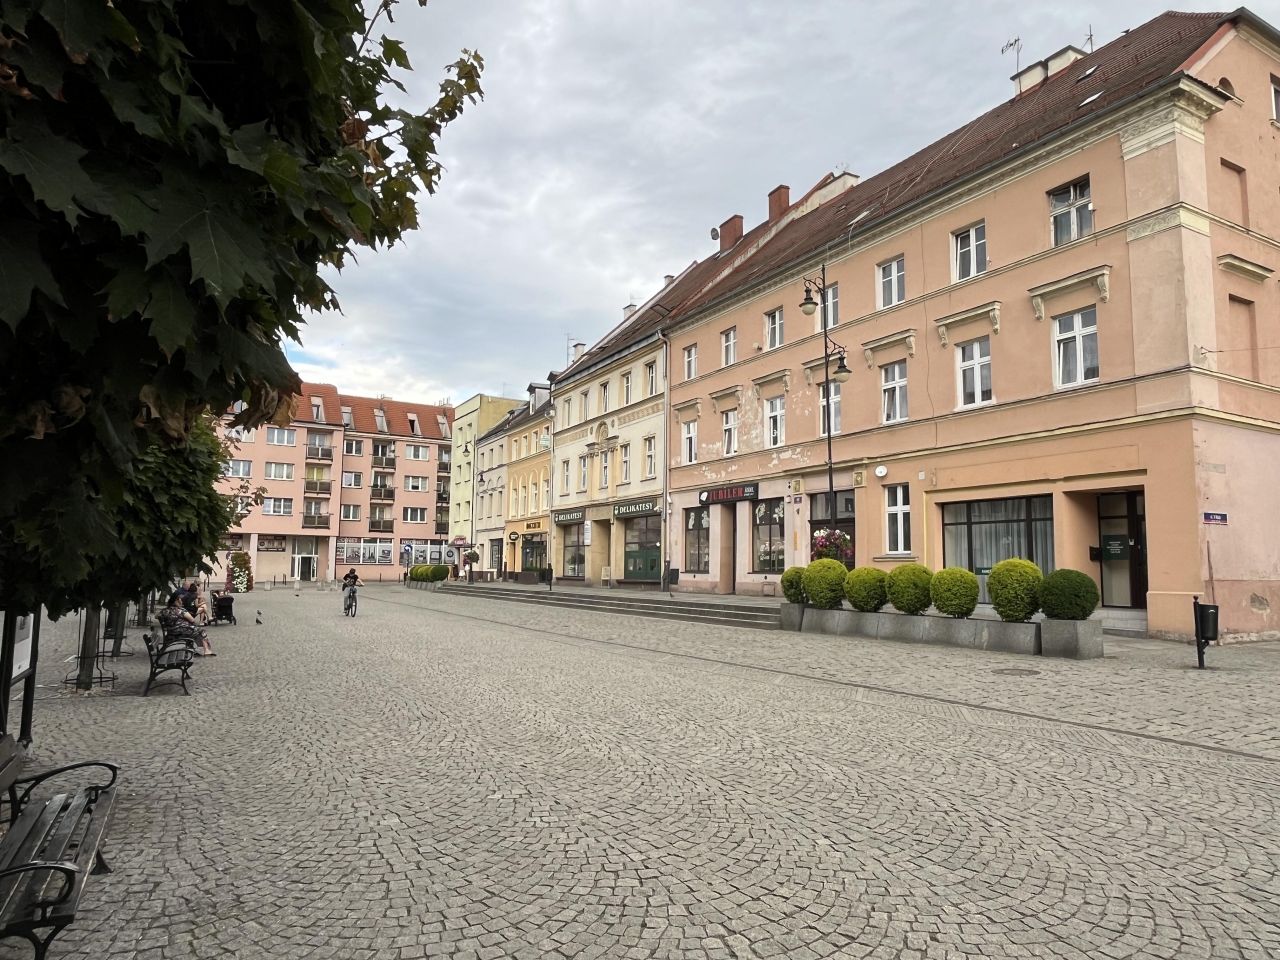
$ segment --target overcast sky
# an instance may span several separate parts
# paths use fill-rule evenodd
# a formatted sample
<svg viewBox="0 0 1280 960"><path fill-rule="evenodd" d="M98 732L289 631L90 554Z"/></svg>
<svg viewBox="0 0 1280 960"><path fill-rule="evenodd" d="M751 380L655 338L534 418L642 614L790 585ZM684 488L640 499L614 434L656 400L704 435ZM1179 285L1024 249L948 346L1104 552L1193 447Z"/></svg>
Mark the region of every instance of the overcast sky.
<svg viewBox="0 0 1280 960"><path fill-rule="evenodd" d="M828 171L843 169L869 177L1011 96L1014 55L1000 53L1007 39L1020 36L1024 65L1072 43L1086 49L1090 28L1098 47L1168 8L1167 0L1075 0L1069 3L810 0L434 0L424 9L406 0L385 32L405 43L415 70L407 79L410 101L433 102L442 70L466 46L485 56L484 98L443 134L441 154L446 170L438 193L420 206L421 229L392 250L369 252L332 279L345 313L313 318L288 355L305 380L332 382L345 392L422 402L461 401L478 391L521 396L527 383L565 365L567 336L590 344L619 321L624 305L652 296L666 275L714 252L709 230L739 212L749 228L765 218L768 190L785 182L796 197ZM1280 0L1260 0L1249 7L1272 24L1280 24Z"/></svg>

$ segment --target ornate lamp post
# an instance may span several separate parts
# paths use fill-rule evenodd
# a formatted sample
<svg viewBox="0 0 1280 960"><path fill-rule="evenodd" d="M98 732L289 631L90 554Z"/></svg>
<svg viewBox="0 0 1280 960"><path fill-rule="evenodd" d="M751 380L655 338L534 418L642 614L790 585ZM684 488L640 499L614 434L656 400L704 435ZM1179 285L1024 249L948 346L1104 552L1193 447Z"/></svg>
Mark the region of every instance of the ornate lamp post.
<svg viewBox="0 0 1280 960"><path fill-rule="evenodd" d="M829 335L829 328L826 265L822 263L819 278L803 278L805 290L800 309L807 316L812 316L820 309L824 356L824 382L826 434L826 461L828 484L829 523L834 531L837 517L836 501L834 491L834 476L832 442L834 423L832 396L832 383L842 384L848 380L850 371L846 363L846 352L844 347L834 342ZM837 366L832 371L830 362L833 355L837 358ZM816 302L813 296L815 290L819 296Z"/></svg>

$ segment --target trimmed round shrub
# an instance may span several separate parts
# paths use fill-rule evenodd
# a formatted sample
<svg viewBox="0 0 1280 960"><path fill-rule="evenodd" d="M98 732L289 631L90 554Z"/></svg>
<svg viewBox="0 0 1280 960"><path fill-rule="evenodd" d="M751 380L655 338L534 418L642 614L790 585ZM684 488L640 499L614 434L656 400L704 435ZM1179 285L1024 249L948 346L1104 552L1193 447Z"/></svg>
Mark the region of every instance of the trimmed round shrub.
<svg viewBox="0 0 1280 960"><path fill-rule="evenodd" d="M941 613L947 616L957 618L966 618L972 614L976 608L979 596L979 581L977 576L966 568L948 567L935 573L930 583L930 596L934 607Z"/></svg>
<svg viewBox="0 0 1280 960"><path fill-rule="evenodd" d="M439 582L444 580L448 577L450 569L447 565L441 564L431 565L428 575L429 582Z"/></svg>
<svg viewBox="0 0 1280 960"><path fill-rule="evenodd" d="M842 606L844 598L844 583L847 571L843 563L834 559L825 558L813 561L804 570L802 578L802 586L810 604L820 609L836 609Z"/></svg>
<svg viewBox="0 0 1280 960"><path fill-rule="evenodd" d="M1080 571L1066 568L1054 571L1045 577L1040 589L1040 603L1046 617L1057 620L1087 620L1097 607L1100 599L1098 588L1092 578Z"/></svg>
<svg viewBox="0 0 1280 960"><path fill-rule="evenodd" d="M885 589L889 602L901 613L918 616L928 609L932 602L929 588L934 574L928 567L918 563L910 563L897 566L887 573L885 584Z"/></svg>
<svg viewBox="0 0 1280 960"><path fill-rule="evenodd" d="M1005 622L1023 622L1028 620L1040 609L1040 593L1043 577L1039 567L1030 561L1019 558L1011 558L998 563L992 568L987 581L987 590L996 611Z"/></svg>
<svg viewBox="0 0 1280 960"><path fill-rule="evenodd" d="M410 582L418 582L421 578L420 574L422 565L418 564L414 564L409 567L408 574L408 578Z"/></svg>
<svg viewBox="0 0 1280 960"><path fill-rule="evenodd" d="M781 576L781 584L785 599L791 603L802 604L806 602L806 596L803 583L803 578L805 571L804 567L793 566L786 569Z"/></svg>
<svg viewBox="0 0 1280 960"><path fill-rule="evenodd" d="M845 595L854 609L860 612L877 612L886 604L887 598L885 584L886 572L876 567L862 566L849 571L844 582Z"/></svg>

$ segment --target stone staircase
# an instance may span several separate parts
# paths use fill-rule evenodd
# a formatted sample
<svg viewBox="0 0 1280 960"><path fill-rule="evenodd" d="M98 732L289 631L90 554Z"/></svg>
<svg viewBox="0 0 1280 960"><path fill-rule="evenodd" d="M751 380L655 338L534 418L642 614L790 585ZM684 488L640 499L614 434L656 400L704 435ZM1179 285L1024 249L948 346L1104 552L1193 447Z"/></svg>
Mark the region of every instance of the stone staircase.
<svg viewBox="0 0 1280 960"><path fill-rule="evenodd" d="M555 607L735 627L776 630L782 628L778 603L689 599L679 594L677 599L661 593L627 593L618 591L553 590L473 583L446 582L439 585L438 593Z"/></svg>

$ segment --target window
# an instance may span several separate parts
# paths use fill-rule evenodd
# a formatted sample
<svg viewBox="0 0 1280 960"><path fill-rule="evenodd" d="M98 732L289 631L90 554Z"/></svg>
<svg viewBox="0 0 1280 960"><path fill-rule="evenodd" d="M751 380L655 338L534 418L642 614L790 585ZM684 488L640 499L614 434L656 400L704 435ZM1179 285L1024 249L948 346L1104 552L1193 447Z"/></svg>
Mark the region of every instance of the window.
<svg viewBox="0 0 1280 960"><path fill-rule="evenodd" d="M342 474L342 486L349 488L358 488L362 486L362 472L348 472L344 471Z"/></svg>
<svg viewBox="0 0 1280 960"><path fill-rule="evenodd" d="M600 413L606 413L610 408L610 395L609 384L606 382L599 385L600 405Z"/></svg>
<svg viewBox="0 0 1280 960"><path fill-rule="evenodd" d="M294 476L294 465L288 463L270 462L266 462L264 466L264 476L266 479L279 480L293 480Z"/></svg>
<svg viewBox="0 0 1280 960"><path fill-rule="evenodd" d="M879 287L878 296L878 307L883 308L901 303L905 298L905 258L901 256L878 266Z"/></svg>
<svg viewBox="0 0 1280 960"><path fill-rule="evenodd" d="M317 421L324 421L322 404L314 399L311 403L311 419Z"/></svg>
<svg viewBox="0 0 1280 960"><path fill-rule="evenodd" d="M426 492L430 490L430 481L428 477L424 476L404 476L405 484L404 489L408 492Z"/></svg>
<svg viewBox="0 0 1280 960"><path fill-rule="evenodd" d="M966 279L986 272L987 264L985 223L981 222L972 226L953 234L954 264L954 273L956 281Z"/></svg>
<svg viewBox="0 0 1280 960"><path fill-rule="evenodd" d="M551 505L550 484L549 478L544 478L542 482L542 493L543 509L549 509Z"/></svg>
<svg viewBox="0 0 1280 960"><path fill-rule="evenodd" d="M586 420L590 416L589 409L589 392L585 390L580 393L579 398L581 402L580 415L580 422Z"/></svg>
<svg viewBox="0 0 1280 960"><path fill-rule="evenodd" d="M810 496L810 533L811 557L815 556L815 539L820 531L839 531L849 538L847 549L843 551L843 555L835 557L851 568L855 561L854 551L855 535L854 490L836 490L834 496L836 506L835 521L831 520L831 493L825 490Z"/></svg>
<svg viewBox="0 0 1280 960"><path fill-rule="evenodd" d="M562 575L566 577L583 577L585 573L585 557L584 526L583 522L562 526L561 533L563 548Z"/></svg>
<svg viewBox="0 0 1280 960"><path fill-rule="evenodd" d="M827 286L821 295L826 314L820 311L819 316L820 327L825 320L825 329L829 329L839 324L839 295L838 284L832 283Z"/></svg>
<svg viewBox="0 0 1280 960"><path fill-rule="evenodd" d="M619 448L620 469L619 483L630 483L630 444L622 444Z"/></svg>
<svg viewBox="0 0 1280 960"><path fill-rule="evenodd" d="M698 507L685 510L685 540L684 573L709 573L710 548L709 543L710 507Z"/></svg>
<svg viewBox="0 0 1280 960"><path fill-rule="evenodd" d="M285 516L292 515L293 502L292 498L273 498L269 497L263 499L262 508L263 515L280 515Z"/></svg>
<svg viewBox="0 0 1280 960"><path fill-rule="evenodd" d="M776 397L766 400L766 441L768 447L779 447L785 442L785 397Z"/></svg>
<svg viewBox="0 0 1280 960"><path fill-rule="evenodd" d="M519 504L519 515L522 516L527 515L528 511L528 488L522 484L519 491L519 495L520 499Z"/></svg>
<svg viewBox="0 0 1280 960"><path fill-rule="evenodd" d="M341 520L353 520L357 521L361 519L361 505L357 504L342 504L341 509Z"/></svg>
<svg viewBox="0 0 1280 960"><path fill-rule="evenodd" d="M697 345L693 344L683 348L684 372L684 380L693 379L697 374Z"/></svg>
<svg viewBox="0 0 1280 960"><path fill-rule="evenodd" d="M231 459L225 464L223 470L224 476L240 478L250 478L252 461L248 460Z"/></svg>
<svg viewBox="0 0 1280 960"><path fill-rule="evenodd" d="M644 438L643 442L644 446L644 474L645 478L652 478L656 476L656 462L655 439L652 435Z"/></svg>
<svg viewBox="0 0 1280 960"><path fill-rule="evenodd" d="M682 449L683 463L688 464L697 463L697 420L692 420L682 423Z"/></svg>
<svg viewBox="0 0 1280 960"><path fill-rule="evenodd" d="M599 457L600 463L600 469L599 473L600 479L600 488L608 490L609 482L609 468L611 452L606 450L601 452Z"/></svg>
<svg viewBox="0 0 1280 960"><path fill-rule="evenodd" d="M403 507L403 521L410 523L426 523L428 519L427 507Z"/></svg>
<svg viewBox="0 0 1280 960"><path fill-rule="evenodd" d="M911 553L910 504L909 484L886 485L887 552L892 553Z"/></svg>
<svg viewBox="0 0 1280 960"><path fill-rule="evenodd" d="M1280 121L1280 80L1274 76L1271 79L1272 102L1273 110L1273 119Z"/></svg>
<svg viewBox="0 0 1280 960"><path fill-rule="evenodd" d="M349 456L363 456L363 440L357 439L346 439L344 442L344 455Z"/></svg>
<svg viewBox="0 0 1280 960"><path fill-rule="evenodd" d="M987 575L996 563L1014 557L1029 559L1047 573L1054 569L1052 496L1030 497L942 504L944 565L962 567L978 575L980 583L980 602L989 602L986 590Z"/></svg>
<svg viewBox="0 0 1280 960"><path fill-rule="evenodd" d="M341 407L342 422L345 427L350 428L354 427L351 407Z"/></svg>
<svg viewBox="0 0 1280 960"><path fill-rule="evenodd" d="M280 445L295 446L296 431L290 428L268 427L266 433L266 443L273 445Z"/></svg>
<svg viewBox="0 0 1280 960"><path fill-rule="evenodd" d="M328 501L319 499L306 499L304 502L304 514L307 516L326 516Z"/></svg>
<svg viewBox="0 0 1280 960"><path fill-rule="evenodd" d="M722 332L721 336L722 346L722 366L726 366L730 365L736 361L736 346L737 340L736 331L736 327L734 327Z"/></svg>
<svg viewBox="0 0 1280 960"><path fill-rule="evenodd" d="M1051 231L1053 246L1062 245L1091 234L1093 230L1093 214L1090 192L1089 177L1049 193Z"/></svg>
<svg viewBox="0 0 1280 960"><path fill-rule="evenodd" d="M408 414L408 421L411 434L415 436L421 436L421 432L418 418L416 414Z"/></svg>
<svg viewBox="0 0 1280 960"><path fill-rule="evenodd" d="M378 432L386 433L388 431L385 411L381 409L375 409L374 413L375 417L375 425Z"/></svg>
<svg viewBox="0 0 1280 960"><path fill-rule="evenodd" d="M657 392L656 362L650 362L645 365L645 369L647 390L647 396L654 396Z"/></svg>
<svg viewBox="0 0 1280 960"><path fill-rule="evenodd" d="M566 459L561 461L562 471L562 494L567 493L570 489L570 461Z"/></svg>
<svg viewBox="0 0 1280 960"><path fill-rule="evenodd" d="M587 490L588 478L588 459L585 455L579 457L579 479L578 490L583 491Z"/></svg>
<svg viewBox="0 0 1280 960"><path fill-rule="evenodd" d="M738 409L722 411L722 428L723 450L724 456L732 456L738 452Z"/></svg>
<svg viewBox="0 0 1280 960"><path fill-rule="evenodd" d="M958 385L959 393L959 406L966 407L989 403L992 399L991 378L990 337L984 337L956 347L959 367Z"/></svg>
<svg viewBox="0 0 1280 960"><path fill-rule="evenodd" d="M906 420L908 415L907 371L905 359L881 367L882 377L883 423L892 423Z"/></svg>
<svg viewBox="0 0 1280 960"><path fill-rule="evenodd" d="M629 372L623 374L621 378L622 388L622 405L629 405L632 401L632 374Z"/></svg>
<svg viewBox="0 0 1280 960"><path fill-rule="evenodd" d="M841 430L841 385L833 382L830 386L830 399L827 394L827 383L819 384L819 401L820 413L819 436L826 436L829 430L833 435L839 434Z"/></svg>
<svg viewBox="0 0 1280 960"><path fill-rule="evenodd" d="M405 459L412 460L425 461L429 459L430 445L418 444L405 444ZM390 455L394 455L394 445L390 445L391 449Z"/></svg>
<svg viewBox="0 0 1280 960"><path fill-rule="evenodd" d="M785 510L783 497L758 501L754 504L752 514L753 572L782 572L785 566L784 522Z"/></svg>
<svg viewBox="0 0 1280 960"><path fill-rule="evenodd" d="M1055 375L1059 388L1099 380L1099 362L1096 323L1096 311L1093 306L1077 312L1054 318L1055 330Z"/></svg>
<svg viewBox="0 0 1280 960"><path fill-rule="evenodd" d="M371 488L381 490L394 489L394 474L374 472L371 478Z"/></svg>
<svg viewBox="0 0 1280 960"><path fill-rule="evenodd" d="M564 399L562 407L563 407L563 421L566 426L572 424L572 398L569 397Z"/></svg>
<svg viewBox="0 0 1280 960"><path fill-rule="evenodd" d="M227 436L231 439L241 443L255 441L256 430L251 428L241 427L232 427L227 430Z"/></svg>
<svg viewBox="0 0 1280 960"><path fill-rule="evenodd" d="M784 337L783 314L782 308L778 308L765 314L765 331L766 349L774 349L783 345L785 341Z"/></svg>
<svg viewBox="0 0 1280 960"><path fill-rule="evenodd" d="M367 565L378 564L391 565L395 561L393 541L389 539L365 538L338 538L335 562L339 564L360 564Z"/></svg>

